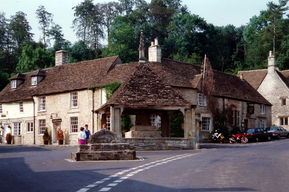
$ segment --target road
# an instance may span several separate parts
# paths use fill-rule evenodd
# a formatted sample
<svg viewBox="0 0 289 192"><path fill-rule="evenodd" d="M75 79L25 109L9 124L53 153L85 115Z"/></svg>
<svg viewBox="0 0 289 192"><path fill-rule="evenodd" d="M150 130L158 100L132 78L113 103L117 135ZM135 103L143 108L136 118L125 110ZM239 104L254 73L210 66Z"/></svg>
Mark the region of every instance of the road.
<svg viewBox="0 0 289 192"><path fill-rule="evenodd" d="M263 142L243 144L201 144L202 150L163 151L137 152L138 160L132 161L80 162L74 162L70 160L70 153L76 151L76 147L54 147L0 146L0 191L84 191L134 192L145 191L153 192L166 191L183 191L188 192L195 191L199 192L226 191L260 191L265 192L280 191L289 191L289 139L282 139L268 142Z"/></svg>

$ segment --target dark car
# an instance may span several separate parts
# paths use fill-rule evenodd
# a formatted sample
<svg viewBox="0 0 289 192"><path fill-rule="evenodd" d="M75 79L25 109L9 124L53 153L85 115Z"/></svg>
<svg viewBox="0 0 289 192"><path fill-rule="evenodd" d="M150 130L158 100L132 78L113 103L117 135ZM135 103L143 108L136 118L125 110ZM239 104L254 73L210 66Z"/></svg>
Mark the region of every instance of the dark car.
<svg viewBox="0 0 289 192"><path fill-rule="evenodd" d="M246 131L246 135L248 139L249 140L253 141L266 140L270 141L272 137L272 135L273 134L269 133L262 128L250 128Z"/></svg>
<svg viewBox="0 0 289 192"><path fill-rule="evenodd" d="M272 134L272 137L275 137L279 139L282 137L286 137L289 138L289 131L285 130L284 128L279 126L280 127L270 127L266 128L266 131Z"/></svg>

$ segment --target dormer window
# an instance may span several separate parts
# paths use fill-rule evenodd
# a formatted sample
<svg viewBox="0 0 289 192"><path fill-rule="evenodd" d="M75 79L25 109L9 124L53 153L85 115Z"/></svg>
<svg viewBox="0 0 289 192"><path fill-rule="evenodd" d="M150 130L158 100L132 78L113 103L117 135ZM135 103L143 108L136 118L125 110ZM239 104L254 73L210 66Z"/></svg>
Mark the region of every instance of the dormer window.
<svg viewBox="0 0 289 192"><path fill-rule="evenodd" d="M11 88L15 89L17 86L17 80L12 80L11 83Z"/></svg>
<svg viewBox="0 0 289 192"><path fill-rule="evenodd" d="M37 85L37 76L33 76L31 79L31 85Z"/></svg>

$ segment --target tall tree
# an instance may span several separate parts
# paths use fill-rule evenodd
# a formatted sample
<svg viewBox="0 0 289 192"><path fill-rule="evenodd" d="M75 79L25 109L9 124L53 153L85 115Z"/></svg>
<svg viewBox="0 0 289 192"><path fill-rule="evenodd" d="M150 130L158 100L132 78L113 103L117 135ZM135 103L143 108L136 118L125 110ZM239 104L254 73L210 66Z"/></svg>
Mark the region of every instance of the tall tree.
<svg viewBox="0 0 289 192"><path fill-rule="evenodd" d="M86 40L86 36L87 32L91 26L91 22L95 16L95 7L92 1L93 0L85 0L78 5L72 8L75 12L74 11L74 16L76 17L73 21L73 27L76 32L76 34L78 37L83 38L84 43Z"/></svg>
<svg viewBox="0 0 289 192"><path fill-rule="evenodd" d="M54 44L53 47L55 51L63 49L65 46L65 42L64 35L62 31L62 27L57 24L53 26L47 31L48 38L49 37L54 40Z"/></svg>
<svg viewBox="0 0 289 192"><path fill-rule="evenodd" d="M36 13L40 26L41 31L42 29L43 37L43 41L45 46L46 44L46 39L45 39L47 35L47 33L46 35L48 29L51 23L52 25L53 21L53 14L46 11L44 6L42 5L40 5L36 11Z"/></svg>
<svg viewBox="0 0 289 192"><path fill-rule="evenodd" d="M126 15L128 15L132 13L135 2L135 0L119 0L123 13L124 11Z"/></svg>

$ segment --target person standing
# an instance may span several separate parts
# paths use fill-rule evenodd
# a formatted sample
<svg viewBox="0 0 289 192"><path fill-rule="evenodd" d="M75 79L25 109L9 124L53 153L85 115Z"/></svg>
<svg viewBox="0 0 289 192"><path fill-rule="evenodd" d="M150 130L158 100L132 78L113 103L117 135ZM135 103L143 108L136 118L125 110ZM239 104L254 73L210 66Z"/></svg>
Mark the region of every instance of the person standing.
<svg viewBox="0 0 289 192"><path fill-rule="evenodd" d="M88 144L88 140L91 134L89 129L88 131L88 124L85 124L85 128L86 140L86 144Z"/></svg>
<svg viewBox="0 0 289 192"><path fill-rule="evenodd" d="M82 127L81 126L80 131L78 135L78 143L81 144L86 144L86 135L84 131L84 128Z"/></svg>

